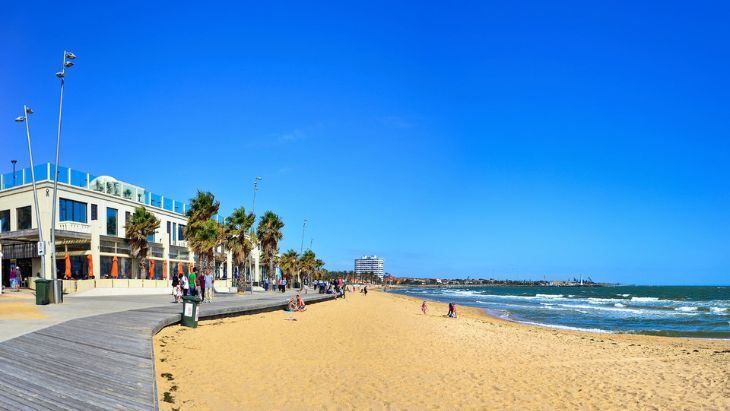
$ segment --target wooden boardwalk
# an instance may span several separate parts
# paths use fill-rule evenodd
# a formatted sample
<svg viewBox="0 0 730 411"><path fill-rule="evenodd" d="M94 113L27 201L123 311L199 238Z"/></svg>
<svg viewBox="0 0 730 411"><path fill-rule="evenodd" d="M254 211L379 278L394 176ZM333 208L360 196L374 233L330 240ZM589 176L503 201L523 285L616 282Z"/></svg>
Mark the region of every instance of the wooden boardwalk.
<svg viewBox="0 0 730 411"><path fill-rule="evenodd" d="M158 409L152 339L157 332L168 325L179 323L182 303L120 312L75 319L14 338L0 344L0 410L153 410ZM201 305L200 320L284 309L284 296L259 298L253 297L232 298ZM331 295L310 294L302 297L310 304L331 299Z"/></svg>

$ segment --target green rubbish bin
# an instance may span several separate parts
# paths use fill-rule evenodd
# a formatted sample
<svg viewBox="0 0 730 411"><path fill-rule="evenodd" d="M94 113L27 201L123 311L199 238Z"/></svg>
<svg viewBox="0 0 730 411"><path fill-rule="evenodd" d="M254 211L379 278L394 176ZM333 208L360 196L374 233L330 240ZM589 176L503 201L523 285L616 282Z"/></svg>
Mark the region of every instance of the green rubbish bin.
<svg viewBox="0 0 730 411"><path fill-rule="evenodd" d="M48 305L50 300L49 295L51 288L51 280L43 279L38 279L35 281L36 295L36 305Z"/></svg>
<svg viewBox="0 0 730 411"><path fill-rule="evenodd" d="M199 304L201 300L195 296L183 296L183 306L182 317L181 321L182 325L187 327L196 328L198 324L198 314Z"/></svg>

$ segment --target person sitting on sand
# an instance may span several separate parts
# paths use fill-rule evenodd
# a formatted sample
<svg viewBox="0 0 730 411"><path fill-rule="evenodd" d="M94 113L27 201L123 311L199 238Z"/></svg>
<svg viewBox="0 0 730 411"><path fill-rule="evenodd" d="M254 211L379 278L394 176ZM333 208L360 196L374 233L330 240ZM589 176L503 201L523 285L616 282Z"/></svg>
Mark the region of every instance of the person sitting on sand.
<svg viewBox="0 0 730 411"><path fill-rule="evenodd" d="M426 315L427 313L427 306L426 301L423 301L421 308L423 314Z"/></svg>
<svg viewBox="0 0 730 411"><path fill-rule="evenodd" d="M305 303L304 302L300 295L297 295L296 298L296 305L297 311L305 311L306 309Z"/></svg>
<svg viewBox="0 0 730 411"><path fill-rule="evenodd" d="M297 311L297 306L295 301L294 298L290 298L286 311L292 312Z"/></svg>

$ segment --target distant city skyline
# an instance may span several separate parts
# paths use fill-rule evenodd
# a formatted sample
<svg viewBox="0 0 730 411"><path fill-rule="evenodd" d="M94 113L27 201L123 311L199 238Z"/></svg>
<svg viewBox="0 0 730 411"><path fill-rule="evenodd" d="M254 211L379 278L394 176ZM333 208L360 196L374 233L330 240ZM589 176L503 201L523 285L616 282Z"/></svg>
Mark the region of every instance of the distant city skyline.
<svg viewBox="0 0 730 411"><path fill-rule="evenodd" d="M19 170L29 162L23 127L13 122L27 104L32 107L35 163L53 162L58 114L58 70L63 50L74 50L76 64L66 77L60 164L115 177L186 202L199 189L215 193L224 216L240 205L251 210L255 176L261 176L256 197L257 215L272 209L285 223L281 252L310 245L330 270L352 270L353 260L369 249L387 257L387 271L396 275L454 278L466 275L518 279L565 278L581 272L597 281L643 284L730 284L730 126L726 113L730 111L730 28L725 20L730 6L677 3L648 4L512 3L465 2L457 5L370 3L357 6L327 3L290 4L274 11L267 5L230 2L214 8L192 4L145 4L144 13L126 4L92 4L73 8L60 3L5 3L0 20L1 51L6 60L0 71L0 171L10 172L15 159Z"/></svg>

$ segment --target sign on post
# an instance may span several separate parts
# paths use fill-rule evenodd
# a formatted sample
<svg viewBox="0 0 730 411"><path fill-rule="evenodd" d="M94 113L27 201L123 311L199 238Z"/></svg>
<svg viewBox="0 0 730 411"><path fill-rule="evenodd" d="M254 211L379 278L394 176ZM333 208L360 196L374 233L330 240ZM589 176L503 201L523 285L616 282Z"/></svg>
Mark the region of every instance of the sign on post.
<svg viewBox="0 0 730 411"><path fill-rule="evenodd" d="M43 256L45 255L45 244L43 241L39 241L37 244L37 255L42 257Z"/></svg>

